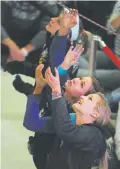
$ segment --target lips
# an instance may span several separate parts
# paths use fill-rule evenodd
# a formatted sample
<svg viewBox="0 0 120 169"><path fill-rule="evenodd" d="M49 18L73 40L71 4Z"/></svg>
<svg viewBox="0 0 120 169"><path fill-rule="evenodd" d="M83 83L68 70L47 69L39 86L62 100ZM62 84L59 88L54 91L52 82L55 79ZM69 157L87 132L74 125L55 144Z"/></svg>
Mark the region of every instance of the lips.
<svg viewBox="0 0 120 169"><path fill-rule="evenodd" d="M80 98L77 102L77 103L82 104L83 100L81 99Z"/></svg>

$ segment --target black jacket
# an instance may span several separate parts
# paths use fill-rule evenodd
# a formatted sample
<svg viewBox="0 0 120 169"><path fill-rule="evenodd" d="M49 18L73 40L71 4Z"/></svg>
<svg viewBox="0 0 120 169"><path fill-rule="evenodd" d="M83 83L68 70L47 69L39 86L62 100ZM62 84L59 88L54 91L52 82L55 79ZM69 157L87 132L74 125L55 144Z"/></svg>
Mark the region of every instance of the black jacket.
<svg viewBox="0 0 120 169"><path fill-rule="evenodd" d="M43 44L45 43L45 39L46 33L45 27L49 22L51 17L55 17L59 15L61 11L62 8L53 1L6 1L1 3L1 16L2 32L1 30L2 40L3 40L9 37L14 40L16 40L15 36L15 32L19 38L20 39L22 35L23 33L23 35L22 39L25 41L26 34L27 34L31 37L29 42L37 48L40 47L41 42ZM18 45L20 45L19 42ZM38 42L39 40L39 44Z"/></svg>
<svg viewBox="0 0 120 169"><path fill-rule="evenodd" d="M58 158L58 168L67 169L91 169L91 167L94 163L97 160L102 158L105 152L106 148L106 143L104 135L102 130L99 126L92 124L86 124L79 126L75 125L77 124L72 124L71 120L70 119L66 105L66 104L63 98L58 98L60 99L53 100L52 103L52 115L54 123L54 128L55 126L57 136L62 140L63 140L63 144L61 146Z"/></svg>

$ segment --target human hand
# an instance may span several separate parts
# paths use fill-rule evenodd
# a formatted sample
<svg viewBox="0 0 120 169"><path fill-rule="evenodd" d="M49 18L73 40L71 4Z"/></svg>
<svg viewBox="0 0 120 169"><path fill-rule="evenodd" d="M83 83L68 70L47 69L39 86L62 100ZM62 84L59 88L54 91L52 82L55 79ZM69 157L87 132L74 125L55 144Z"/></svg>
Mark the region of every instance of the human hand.
<svg viewBox="0 0 120 169"><path fill-rule="evenodd" d="M5 39L7 40L3 40L5 41L4 44L7 45L10 51L10 55L8 60L14 61L13 60L23 61L24 60L24 56L22 52L21 51L21 50L17 44L13 41L10 39Z"/></svg>
<svg viewBox="0 0 120 169"><path fill-rule="evenodd" d="M63 28L69 29L75 26L77 22L77 18L78 12L76 9L72 9L68 12L64 12L63 16L61 16L60 22L60 26Z"/></svg>
<svg viewBox="0 0 120 169"><path fill-rule="evenodd" d="M39 65L38 65L35 72L35 76L36 86L38 88L42 88L43 89L47 84L45 79L42 74L42 69L43 71L44 66L45 65L41 64Z"/></svg>
<svg viewBox="0 0 120 169"><path fill-rule="evenodd" d="M66 55L63 62L62 61L61 67L65 69L69 69L70 67L76 63L77 63L78 60L82 53L83 53L84 49L82 45L76 45L75 49L73 46L71 46Z"/></svg>
<svg viewBox="0 0 120 169"><path fill-rule="evenodd" d="M55 92L59 92L60 93L61 92L60 81L58 71L55 67L55 75L54 77L51 71L50 67L48 68L47 69L45 73L45 78L47 82L47 83L51 88L53 93L55 90Z"/></svg>

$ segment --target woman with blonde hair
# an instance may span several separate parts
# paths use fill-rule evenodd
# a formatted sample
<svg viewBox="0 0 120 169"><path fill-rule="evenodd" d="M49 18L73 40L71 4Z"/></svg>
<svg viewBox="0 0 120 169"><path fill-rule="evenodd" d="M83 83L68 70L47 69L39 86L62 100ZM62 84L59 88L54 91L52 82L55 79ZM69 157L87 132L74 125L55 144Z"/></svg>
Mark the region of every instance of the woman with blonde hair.
<svg viewBox="0 0 120 169"><path fill-rule="evenodd" d="M75 123L73 124L70 118L64 98L62 97L59 76L57 69L55 69L55 76L52 75L50 68L48 68L45 74L45 77L48 84L51 87L52 91L52 116L55 129L57 135L57 137L64 141L62 142L59 154L58 163L58 169L60 168L64 169L91 169L91 168L96 160L100 160L100 168L102 169L106 169L108 168L107 161L107 146L105 137L102 130L102 125L107 124L109 121L111 112L106 100L105 101L104 95L100 93L92 94L91 94L87 96L81 96L79 100L76 102L72 104L72 106L76 114L76 116ZM68 82L69 85L73 85L70 80Z"/></svg>

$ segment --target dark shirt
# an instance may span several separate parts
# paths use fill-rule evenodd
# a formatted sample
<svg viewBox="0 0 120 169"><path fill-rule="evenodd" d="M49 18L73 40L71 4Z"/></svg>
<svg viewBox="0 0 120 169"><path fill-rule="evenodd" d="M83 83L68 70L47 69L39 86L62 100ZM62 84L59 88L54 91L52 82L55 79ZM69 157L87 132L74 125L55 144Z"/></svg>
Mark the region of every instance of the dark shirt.
<svg viewBox="0 0 120 169"><path fill-rule="evenodd" d="M45 27L49 22L51 17L55 17L59 15L61 11L61 7L57 5L54 1L45 1L37 2L39 1L34 2L30 1L6 1L1 3L1 16L2 32L1 30L2 40L3 40L7 38L10 38L14 40L12 36L11 38L11 34L13 36L16 31L18 35L19 38L19 33L20 31L23 35L25 31L24 39L25 39L25 35L28 33L31 38L30 44L31 44L37 48L40 47L41 42L43 44L45 43L45 39L46 33Z"/></svg>

